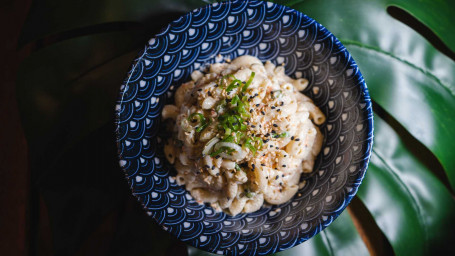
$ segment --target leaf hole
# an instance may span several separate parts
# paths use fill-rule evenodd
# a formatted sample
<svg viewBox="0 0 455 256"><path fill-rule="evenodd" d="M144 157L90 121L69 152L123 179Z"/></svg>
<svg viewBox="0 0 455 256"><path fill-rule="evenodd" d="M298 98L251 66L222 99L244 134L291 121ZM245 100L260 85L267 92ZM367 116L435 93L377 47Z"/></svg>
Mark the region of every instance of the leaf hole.
<svg viewBox="0 0 455 256"><path fill-rule="evenodd" d="M388 6L387 9L387 13L395 19L403 23L411 28L417 32L423 37L439 51L447 56L453 60L455 60L455 54L432 30L408 12L396 6Z"/></svg>
<svg viewBox="0 0 455 256"><path fill-rule="evenodd" d="M353 220L354 224L366 246L371 256L372 255L395 255L392 247L388 240L376 223L373 217L366 207L356 195L353 199L347 209Z"/></svg>
<svg viewBox="0 0 455 256"><path fill-rule="evenodd" d="M443 167L439 161L433 153L423 144L417 139L401 124L390 114L383 108L373 100L372 103L373 109L376 115L380 117L391 126L394 131L398 134L403 142L404 146L430 170L444 185L453 195L453 191L450 185L449 180L445 172Z"/></svg>

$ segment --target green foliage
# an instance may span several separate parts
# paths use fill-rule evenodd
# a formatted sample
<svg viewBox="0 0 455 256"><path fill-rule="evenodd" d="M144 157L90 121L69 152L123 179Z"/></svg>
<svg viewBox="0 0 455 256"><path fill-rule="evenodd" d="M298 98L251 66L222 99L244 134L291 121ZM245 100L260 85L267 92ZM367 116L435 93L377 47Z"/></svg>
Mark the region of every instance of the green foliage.
<svg viewBox="0 0 455 256"><path fill-rule="evenodd" d="M366 80L373 100L404 128L404 133L410 134L421 143L408 144L402 130L375 115L375 140L371 162L364 181L359 190L358 195L391 245L396 255L419 255L448 252L454 239L455 203L450 191L432 172L425 159L419 159L413 152L421 150L434 154L443 167L453 190L455 186L455 160L453 153L455 118L455 62L437 50L421 34L387 14L387 7L394 6L404 10L428 27L450 50L455 50L455 37L452 27L455 22L454 1L354 0L308 0L304 1L274 1L283 4L287 4L317 20L339 38L356 60ZM29 56L22 64L18 74L17 95L23 124L34 164L51 165L61 161L59 157L74 149L74 145L113 119L113 107L119 87L134 56L147 39L176 16L212 1L193 0L109 1L67 1L45 0L34 2L22 33L20 44L32 42L50 35L65 40L46 45ZM346 210L333 224L309 241L277 255L368 255L367 251ZM190 255L209 255L194 248L189 248ZM56 231L58 225L55 221L50 223ZM58 233L53 235L57 244L59 237Z"/></svg>

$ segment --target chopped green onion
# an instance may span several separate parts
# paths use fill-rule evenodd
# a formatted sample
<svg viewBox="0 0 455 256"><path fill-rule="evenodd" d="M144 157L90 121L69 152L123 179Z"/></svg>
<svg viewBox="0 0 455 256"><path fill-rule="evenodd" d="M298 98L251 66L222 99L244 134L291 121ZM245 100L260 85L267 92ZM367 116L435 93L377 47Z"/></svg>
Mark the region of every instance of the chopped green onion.
<svg viewBox="0 0 455 256"><path fill-rule="evenodd" d="M217 113L219 113L224 111L226 106L226 100L223 99L216 107L215 109Z"/></svg>
<svg viewBox="0 0 455 256"><path fill-rule="evenodd" d="M228 136L221 141L225 142L234 142L235 138L231 135L229 136Z"/></svg>
<svg viewBox="0 0 455 256"><path fill-rule="evenodd" d="M251 189L246 189L245 195L247 198L251 198L255 196L257 194L251 191L249 190Z"/></svg>
<svg viewBox="0 0 455 256"><path fill-rule="evenodd" d="M242 89L242 92L245 92L249 86L252 82L255 75L255 72L252 72L248 81L247 81Z"/></svg>
<svg viewBox="0 0 455 256"><path fill-rule="evenodd" d="M228 92L232 91L235 88L239 87L242 83L240 80L236 79L234 79L229 85L226 90Z"/></svg>
<svg viewBox="0 0 455 256"><path fill-rule="evenodd" d="M190 116L189 114L188 121L192 121L194 117L198 117L198 121L201 122L205 121L205 116L204 118L203 114L199 113L192 113Z"/></svg>
<svg viewBox="0 0 455 256"><path fill-rule="evenodd" d="M236 162L235 164L235 168L237 171L241 171L242 170L238 164Z"/></svg>
<svg viewBox="0 0 455 256"><path fill-rule="evenodd" d="M284 138L289 136L290 135L286 132L284 132L280 134L273 134L273 138Z"/></svg>
<svg viewBox="0 0 455 256"><path fill-rule="evenodd" d="M244 144L244 146L250 149L253 153L254 154L255 154L257 150L252 144L252 142L253 142L251 138L250 138L246 139L246 140Z"/></svg>
<svg viewBox="0 0 455 256"><path fill-rule="evenodd" d="M273 99L275 99L281 96L282 95L282 91L280 90L275 90L277 91L272 91L271 95Z"/></svg>

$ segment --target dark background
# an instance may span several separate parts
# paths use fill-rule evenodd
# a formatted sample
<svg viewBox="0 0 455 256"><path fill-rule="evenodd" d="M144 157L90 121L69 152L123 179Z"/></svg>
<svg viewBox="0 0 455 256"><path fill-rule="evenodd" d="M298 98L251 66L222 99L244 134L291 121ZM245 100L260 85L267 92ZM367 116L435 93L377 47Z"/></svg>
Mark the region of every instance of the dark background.
<svg viewBox="0 0 455 256"><path fill-rule="evenodd" d="M111 86L96 88L108 94L111 101L103 102L110 109L103 113L111 119L103 121L82 138L71 136L84 128L84 120L91 107L80 97L69 97L63 108L59 109L51 104L48 108L72 114L67 117L48 124L50 132L47 136L26 140L25 134L33 134L28 129L38 129L38 127L23 127L18 108L16 79L20 63L30 54L48 44L75 35L63 34L59 38L51 37L32 43L20 44L20 34L33 0L2 1L0 13L1 29L3 36L1 43L0 134L0 225L0 255L187 255L187 249L185 245L162 230L145 213L132 195L118 165L118 159L116 154L114 116L114 103L118 88L135 54L125 55L118 64L125 70L117 74L107 74L105 83ZM361 235L371 252L377 255L393 255L391 247L363 205L355 198L348 208ZM156 33L158 29L180 15L179 12L165 15L156 15L144 20L143 24L138 26L129 24L109 24L104 27L93 28L109 31L110 26L119 26L136 34L138 48L142 46L152 34ZM392 9L391 14L395 16L424 35L442 52L455 60L455 55L451 52L428 30L398 10ZM88 34L92 31L74 30L77 35ZM375 105L375 111L382 111Z"/></svg>

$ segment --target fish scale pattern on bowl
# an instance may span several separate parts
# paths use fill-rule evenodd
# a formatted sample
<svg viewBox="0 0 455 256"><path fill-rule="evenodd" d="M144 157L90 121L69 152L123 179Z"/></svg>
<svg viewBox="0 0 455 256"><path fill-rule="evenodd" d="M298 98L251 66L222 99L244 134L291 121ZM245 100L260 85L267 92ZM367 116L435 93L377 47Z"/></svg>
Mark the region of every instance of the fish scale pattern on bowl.
<svg viewBox="0 0 455 256"><path fill-rule="evenodd" d="M302 13L280 5L261 1L232 1L212 4L194 11L173 22L153 38L134 62L121 89L117 107L117 139L120 162L133 193L147 211L163 228L191 245L213 253L233 255L264 255L288 249L307 240L329 225L344 209L355 194L365 174L371 151L373 132L373 119L370 99L366 85L356 64L343 45L324 27ZM265 207L254 213L238 215L234 217L215 211L209 206L197 204L183 186L178 186L171 176L172 166L167 163L162 151L164 139L160 127L160 112L166 102L170 102L176 87L189 79L191 73L210 63L222 62L224 58L233 58L246 54L256 56L263 61L270 60L276 64L285 64L286 73L296 78L304 77L309 79L310 84L303 92L314 100L327 117L326 123L320 127L325 139L321 152L316 161L314 174L302 178L307 180L306 184L291 201L279 206Z"/></svg>

